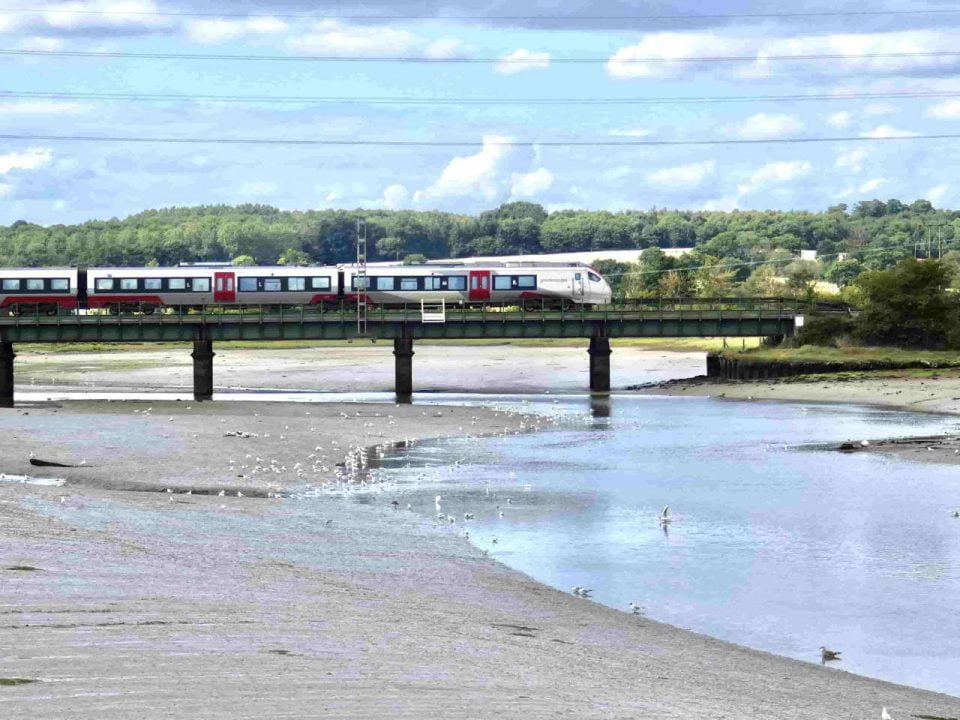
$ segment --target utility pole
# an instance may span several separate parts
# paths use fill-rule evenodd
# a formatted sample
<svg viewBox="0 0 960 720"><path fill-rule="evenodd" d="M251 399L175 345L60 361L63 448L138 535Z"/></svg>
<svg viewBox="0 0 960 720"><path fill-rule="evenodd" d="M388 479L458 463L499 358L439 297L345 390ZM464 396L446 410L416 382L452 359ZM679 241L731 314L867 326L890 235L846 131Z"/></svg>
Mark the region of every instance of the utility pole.
<svg viewBox="0 0 960 720"><path fill-rule="evenodd" d="M356 232L357 266L355 281L357 292L357 333L359 337L366 337L368 328L367 319L367 304L369 279L367 275L367 233L365 219L358 219Z"/></svg>

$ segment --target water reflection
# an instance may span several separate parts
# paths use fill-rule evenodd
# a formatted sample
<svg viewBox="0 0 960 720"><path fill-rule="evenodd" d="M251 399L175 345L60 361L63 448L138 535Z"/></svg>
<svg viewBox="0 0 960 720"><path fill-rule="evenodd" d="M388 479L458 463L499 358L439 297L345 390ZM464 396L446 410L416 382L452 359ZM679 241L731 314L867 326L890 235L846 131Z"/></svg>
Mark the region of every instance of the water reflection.
<svg viewBox="0 0 960 720"><path fill-rule="evenodd" d="M641 604L649 617L783 655L819 663L821 645L843 651L837 668L960 695L960 648L953 640L960 632L960 542L957 537L955 468L904 463L878 455L796 450L797 444L944 432L956 425L953 419L868 408L620 396L599 411L590 397L551 397L523 407L570 414L573 419L563 430L501 439L447 441L418 447L413 455L385 459L394 482L409 488L407 502L426 513L436 494L443 494L445 511L459 519L449 532L469 531L471 540L503 561L562 590L575 586L595 588L594 599L629 613L631 603ZM666 504L673 523L658 522ZM464 513L473 513L475 520L461 522Z"/></svg>

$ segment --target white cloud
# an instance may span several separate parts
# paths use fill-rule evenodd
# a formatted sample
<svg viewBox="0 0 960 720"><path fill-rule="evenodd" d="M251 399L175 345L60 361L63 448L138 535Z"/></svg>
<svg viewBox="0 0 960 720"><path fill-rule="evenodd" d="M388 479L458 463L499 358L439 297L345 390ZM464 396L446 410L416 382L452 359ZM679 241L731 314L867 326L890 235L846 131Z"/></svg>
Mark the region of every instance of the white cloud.
<svg viewBox="0 0 960 720"><path fill-rule="evenodd" d="M914 137L918 135L916 132L898 129L889 125L881 125L872 130L862 132L860 137L871 138L898 137Z"/></svg>
<svg viewBox="0 0 960 720"><path fill-rule="evenodd" d="M847 128L852 124L853 118L852 114L850 112L842 111L830 114L827 118L828 124L836 128Z"/></svg>
<svg viewBox="0 0 960 720"><path fill-rule="evenodd" d="M552 185L555 178L553 173L542 167L529 173L511 173L511 197L516 198L532 198L537 196L549 189Z"/></svg>
<svg viewBox="0 0 960 720"><path fill-rule="evenodd" d="M793 181L810 173L812 169L811 163L804 161L783 161L766 164L750 175L746 182L738 186L738 197L756 192L770 185L780 184Z"/></svg>
<svg viewBox="0 0 960 720"><path fill-rule="evenodd" d="M34 101L0 102L0 117L12 115L54 115L77 114L89 111L90 107L79 102L64 102L38 100Z"/></svg>
<svg viewBox="0 0 960 720"><path fill-rule="evenodd" d="M413 33L384 26L349 26L335 20L325 20L314 25L310 33L289 39L286 44L289 49L302 53L353 54L387 55L405 52L421 45L422 41Z"/></svg>
<svg viewBox="0 0 960 720"><path fill-rule="evenodd" d="M652 135L654 131L646 128L633 128L629 129L613 129L608 132L609 136L619 137L640 138L646 137Z"/></svg>
<svg viewBox="0 0 960 720"><path fill-rule="evenodd" d="M826 74L848 73L852 70L869 73L894 74L955 67L959 58L948 55L914 55L910 54L954 50L955 36L950 33L931 30L908 30L883 33L840 33L787 37L725 35L714 32L662 32L645 34L638 44L622 47L613 54L607 64L607 73L616 78L659 78L717 69L729 73L732 65L740 76L749 77L768 74L770 56L847 55L860 57L837 58L825 62L803 63L805 71ZM735 63L696 62L688 59L707 56L742 56L755 58L753 62ZM776 60L775 68L781 68L790 61Z"/></svg>
<svg viewBox="0 0 960 720"><path fill-rule="evenodd" d="M941 120L953 120L960 119L960 100L951 100L929 107L924 114L928 117Z"/></svg>
<svg viewBox="0 0 960 720"><path fill-rule="evenodd" d="M857 192L861 194L871 193L878 189L881 185L885 183L885 179L876 178L866 182L857 188Z"/></svg>
<svg viewBox="0 0 960 720"><path fill-rule="evenodd" d="M793 116L784 114L776 114L758 113L751 116L741 125L735 129L735 133L744 139L766 139L782 137L796 133L803 129L803 123Z"/></svg>
<svg viewBox="0 0 960 720"><path fill-rule="evenodd" d="M39 16L45 24L54 29L72 31L100 28L117 28L129 30L156 30L172 26L176 20L158 14L162 10L153 0L86 0L57 3L43 10ZM27 22L32 19L28 17Z"/></svg>
<svg viewBox="0 0 960 720"><path fill-rule="evenodd" d="M659 32L644 35L638 44L621 48L615 52L606 65L608 74L618 79L641 78L659 78L668 77L688 71L693 67L692 63L684 61L670 61L670 59L704 56L738 55L748 51L751 42L742 39L698 32L687 33ZM656 62L640 62L649 59Z"/></svg>
<svg viewBox="0 0 960 720"><path fill-rule="evenodd" d="M424 51L425 57L436 59L459 57L467 55L467 48L461 40L457 38L440 38L428 44Z"/></svg>
<svg viewBox="0 0 960 720"><path fill-rule="evenodd" d="M327 203L333 203L341 199L340 193L332 191L325 195L324 200Z"/></svg>
<svg viewBox="0 0 960 720"><path fill-rule="evenodd" d="M533 51L521 48L501 57L499 62L494 67L495 72L502 75L511 75L535 69L547 69L550 65L551 57L550 53Z"/></svg>
<svg viewBox="0 0 960 720"><path fill-rule="evenodd" d="M65 44L62 39L49 37L36 36L25 38L20 44L20 48L24 50L52 52L62 49Z"/></svg>
<svg viewBox="0 0 960 720"><path fill-rule="evenodd" d="M288 29L288 24L279 18L267 17L258 17L235 20L221 19L212 19L190 20L186 25L187 33L191 40L203 44L216 44L253 36L274 35L285 33Z"/></svg>
<svg viewBox="0 0 960 720"><path fill-rule="evenodd" d="M871 154L872 150L871 148L864 146L842 153L836 157L835 167L848 170L854 173L859 173L862 169L864 160Z"/></svg>
<svg viewBox="0 0 960 720"><path fill-rule="evenodd" d="M718 199L708 201L700 208L704 211L715 211L728 212L737 209L739 206L739 196L725 196Z"/></svg>
<svg viewBox="0 0 960 720"><path fill-rule="evenodd" d="M53 155L52 150L47 148L32 148L21 152L15 152L4 155L0 155L0 174L6 174L13 170L33 170L41 167L51 162Z"/></svg>
<svg viewBox="0 0 960 720"><path fill-rule="evenodd" d="M0 197L5 197L11 194L13 190L13 185L6 183L0 183Z"/></svg>
<svg viewBox="0 0 960 720"><path fill-rule="evenodd" d="M260 197L265 197L274 195L278 192L279 188L275 183L267 181L253 181L244 183L240 187L239 192L242 196L255 198Z"/></svg>
<svg viewBox="0 0 960 720"><path fill-rule="evenodd" d="M400 184L393 184L385 188L379 204L390 210L396 210L405 206L409 199L409 193L406 187Z"/></svg>
<svg viewBox="0 0 960 720"><path fill-rule="evenodd" d="M473 155L456 157L452 159L436 181L426 189L415 193L414 201L418 203L454 197L478 197L488 202L494 201L503 191L503 181L500 175L503 166L514 152L516 148L502 144L512 141L508 136L486 135L483 139L483 145L480 151Z"/></svg>
<svg viewBox="0 0 960 720"><path fill-rule="evenodd" d="M878 116L884 116L894 114L898 112L898 108L896 106L886 103L872 103L866 105L864 108L865 115L873 117Z"/></svg>
<svg viewBox="0 0 960 720"><path fill-rule="evenodd" d="M925 198L935 205L940 203L943 198L949 190L949 186L945 184L941 184L930 189L924 194Z"/></svg>
<svg viewBox="0 0 960 720"><path fill-rule="evenodd" d="M701 162L659 169L648 173L646 177L648 184L668 189L688 189L697 187L715 172L715 161L710 160Z"/></svg>

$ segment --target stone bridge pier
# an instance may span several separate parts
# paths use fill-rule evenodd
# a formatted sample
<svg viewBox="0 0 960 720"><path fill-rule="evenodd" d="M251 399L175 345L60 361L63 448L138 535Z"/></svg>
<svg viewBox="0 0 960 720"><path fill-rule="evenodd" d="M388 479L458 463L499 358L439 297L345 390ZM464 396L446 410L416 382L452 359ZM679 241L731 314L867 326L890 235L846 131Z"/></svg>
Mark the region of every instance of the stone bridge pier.
<svg viewBox="0 0 960 720"><path fill-rule="evenodd" d="M14 362L16 357L12 343L0 335L0 408L12 408L14 405Z"/></svg>

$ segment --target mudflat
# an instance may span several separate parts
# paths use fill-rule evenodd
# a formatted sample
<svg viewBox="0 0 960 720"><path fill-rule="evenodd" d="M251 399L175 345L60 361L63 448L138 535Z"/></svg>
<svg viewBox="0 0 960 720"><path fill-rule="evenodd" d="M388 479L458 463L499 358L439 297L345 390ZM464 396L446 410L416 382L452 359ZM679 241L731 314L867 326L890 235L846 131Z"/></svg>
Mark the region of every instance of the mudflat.
<svg viewBox="0 0 960 720"><path fill-rule="evenodd" d="M408 509L400 489L302 498L294 489L334 479L335 468L353 448L438 436L550 431L550 421L480 408L379 404L208 403L164 402L151 403L86 402L30 405L0 411L0 472L66 480L62 487L0 482L0 678L35 681L0 685L0 718L30 718L493 718L873 718L886 706L894 717L960 717L960 699L851 675L837 669L754 651L615 610L545 586L485 556L465 539L462 526L434 522L432 507ZM78 467L41 468L30 465L30 455Z"/></svg>

